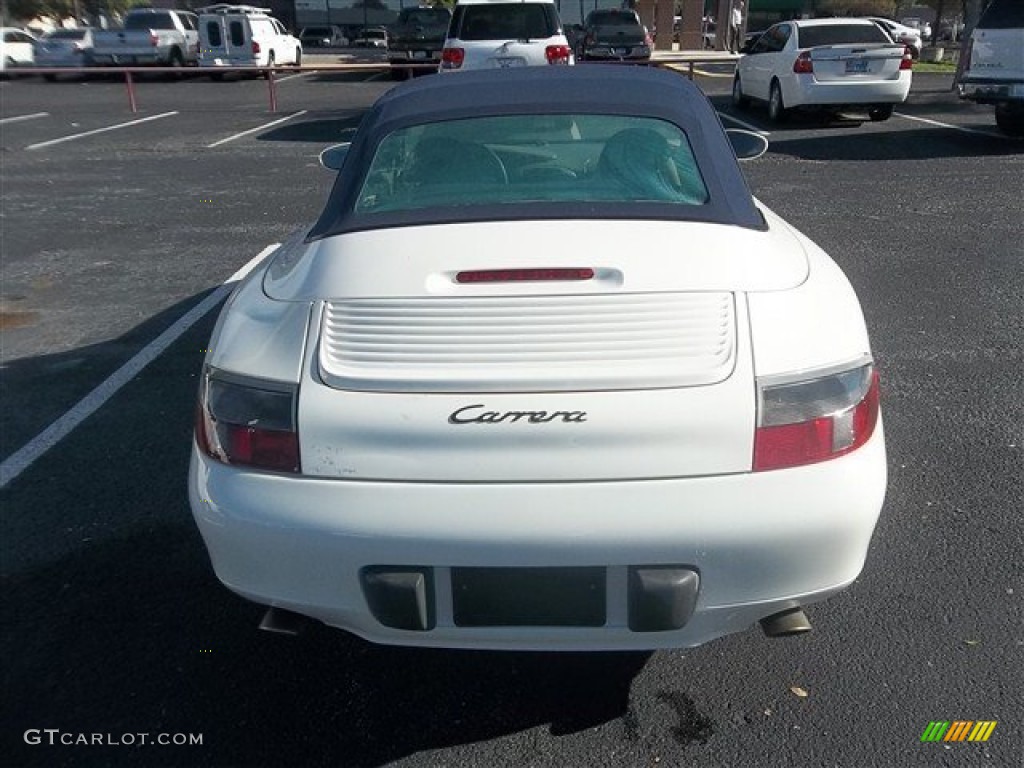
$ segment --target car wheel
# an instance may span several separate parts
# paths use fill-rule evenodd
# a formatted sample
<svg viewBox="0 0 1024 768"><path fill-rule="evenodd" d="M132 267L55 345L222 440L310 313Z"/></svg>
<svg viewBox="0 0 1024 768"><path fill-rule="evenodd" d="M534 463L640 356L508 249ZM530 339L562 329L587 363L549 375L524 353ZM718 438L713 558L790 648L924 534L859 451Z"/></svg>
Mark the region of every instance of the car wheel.
<svg viewBox="0 0 1024 768"><path fill-rule="evenodd" d="M888 120L892 115L895 107L891 105L880 105L869 109L868 114L869 117L872 122L880 122Z"/></svg>
<svg viewBox="0 0 1024 768"><path fill-rule="evenodd" d="M390 70L390 75L392 80L399 81L403 81L409 79L411 75L411 71L403 67L392 64Z"/></svg>
<svg viewBox="0 0 1024 768"><path fill-rule="evenodd" d="M997 104L995 110L995 120L998 127L1003 133L1012 136L1024 136L1024 108L1019 107L1015 108L1004 104Z"/></svg>
<svg viewBox="0 0 1024 768"><path fill-rule="evenodd" d="M224 77L224 73L220 72L212 72L209 76L212 81L218 82L223 81Z"/></svg>
<svg viewBox="0 0 1024 768"><path fill-rule="evenodd" d="M780 85L777 81L773 81L771 85L768 106L769 118L774 122L781 122L785 121L788 115L788 111L785 107Z"/></svg>
<svg viewBox="0 0 1024 768"><path fill-rule="evenodd" d="M748 107L750 103L750 99L743 94L740 78L738 74L734 79L732 90L732 102L734 106L742 109Z"/></svg>
<svg viewBox="0 0 1024 768"><path fill-rule="evenodd" d="M56 74L43 74L43 79L48 82L54 82L58 79Z"/></svg>
<svg viewBox="0 0 1024 768"><path fill-rule="evenodd" d="M174 69L181 69L184 65L184 60L182 54L178 49L174 49L171 53L167 66ZM176 73L167 73L167 78L172 80L181 76Z"/></svg>

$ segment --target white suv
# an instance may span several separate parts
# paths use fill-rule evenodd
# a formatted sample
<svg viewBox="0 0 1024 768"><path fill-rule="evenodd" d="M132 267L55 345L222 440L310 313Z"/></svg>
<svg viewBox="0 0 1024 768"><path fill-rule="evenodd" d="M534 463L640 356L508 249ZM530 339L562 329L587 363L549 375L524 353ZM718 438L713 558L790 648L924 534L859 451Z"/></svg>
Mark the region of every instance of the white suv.
<svg viewBox="0 0 1024 768"><path fill-rule="evenodd" d="M1018 0L992 0L981 17L970 38L964 69L958 83L959 96L983 104L995 104L995 122L1003 132L1015 136L1024 136L1024 4Z"/></svg>
<svg viewBox="0 0 1024 768"><path fill-rule="evenodd" d="M460 0L455 7L442 53L441 72L476 69L485 69L548 65L568 65L576 63L563 29L553 0Z"/></svg>
<svg viewBox="0 0 1024 768"><path fill-rule="evenodd" d="M302 47L300 41L289 33L279 21L270 15L270 9L244 5L219 4L199 9L199 66L206 68L243 67L268 67L276 65L301 65Z"/></svg>

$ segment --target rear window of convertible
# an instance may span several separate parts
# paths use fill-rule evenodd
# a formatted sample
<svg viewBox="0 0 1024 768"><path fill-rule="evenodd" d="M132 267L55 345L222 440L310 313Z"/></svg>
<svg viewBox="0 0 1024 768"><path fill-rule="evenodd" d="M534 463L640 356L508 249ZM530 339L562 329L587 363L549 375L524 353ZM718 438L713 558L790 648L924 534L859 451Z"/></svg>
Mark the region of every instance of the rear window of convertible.
<svg viewBox="0 0 1024 768"><path fill-rule="evenodd" d="M406 127L390 133L379 144L364 178L355 206L356 213L372 214L443 206L491 206L504 203L662 202L696 207L708 202L708 192L685 133L675 124L653 118L601 115L523 115L471 118Z"/></svg>

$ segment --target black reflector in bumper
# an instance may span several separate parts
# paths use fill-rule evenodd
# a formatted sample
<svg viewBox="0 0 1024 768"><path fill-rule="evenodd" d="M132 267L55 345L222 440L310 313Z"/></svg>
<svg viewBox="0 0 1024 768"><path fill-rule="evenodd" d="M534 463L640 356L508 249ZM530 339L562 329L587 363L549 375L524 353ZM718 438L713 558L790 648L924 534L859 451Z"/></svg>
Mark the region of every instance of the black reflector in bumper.
<svg viewBox="0 0 1024 768"><path fill-rule="evenodd" d="M372 614L382 624L391 628L419 631L431 630L434 626L435 618L432 578L432 568L374 566L363 569L361 576L363 591Z"/></svg>
<svg viewBox="0 0 1024 768"><path fill-rule="evenodd" d="M681 629L689 619L695 607L699 588L699 575L694 571L686 568L670 566L651 566L647 567L633 567L629 569L629 628L636 632L650 632Z"/></svg>

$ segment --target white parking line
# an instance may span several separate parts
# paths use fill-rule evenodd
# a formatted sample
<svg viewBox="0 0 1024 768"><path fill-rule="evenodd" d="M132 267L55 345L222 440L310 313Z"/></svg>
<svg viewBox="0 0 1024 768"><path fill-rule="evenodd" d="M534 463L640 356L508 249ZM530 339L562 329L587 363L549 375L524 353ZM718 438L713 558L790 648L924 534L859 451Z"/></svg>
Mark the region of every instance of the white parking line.
<svg viewBox="0 0 1024 768"><path fill-rule="evenodd" d="M282 77L275 77L275 83L281 83L286 82L292 79L300 78L306 76L307 73L301 72L296 73Z"/></svg>
<svg viewBox="0 0 1024 768"><path fill-rule="evenodd" d="M213 148L245 136L262 131L287 121L293 118L306 114L307 110L302 110L288 116L254 128L230 136L208 145L205 148Z"/></svg>
<svg viewBox="0 0 1024 768"><path fill-rule="evenodd" d="M990 136L998 135L993 131L989 131L973 128L945 123L925 118L908 115L902 113L894 112L894 116L939 127L956 130L962 132Z"/></svg>
<svg viewBox="0 0 1024 768"><path fill-rule="evenodd" d="M128 122L93 130L27 146L26 150L33 150L97 134L115 130L151 121L179 114L176 110Z"/></svg>
<svg viewBox="0 0 1024 768"><path fill-rule="evenodd" d="M19 116L16 116L0 119L0 124L4 124L25 121L49 116L49 112L42 112Z"/></svg>
<svg viewBox="0 0 1024 768"><path fill-rule="evenodd" d="M7 485L102 406L121 388L135 377L151 362L162 353L176 340L222 301L233 288L234 284L250 272L281 245L270 244L203 300L180 318L87 395L24 446L0 463L0 489Z"/></svg>
<svg viewBox="0 0 1024 768"><path fill-rule="evenodd" d="M720 118L730 121L746 129L766 137L771 136L770 132L759 129L758 127L727 114L719 112Z"/></svg>

